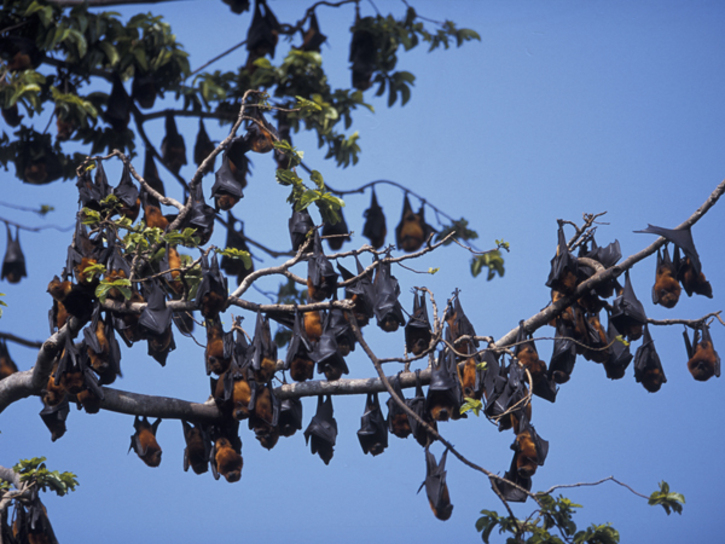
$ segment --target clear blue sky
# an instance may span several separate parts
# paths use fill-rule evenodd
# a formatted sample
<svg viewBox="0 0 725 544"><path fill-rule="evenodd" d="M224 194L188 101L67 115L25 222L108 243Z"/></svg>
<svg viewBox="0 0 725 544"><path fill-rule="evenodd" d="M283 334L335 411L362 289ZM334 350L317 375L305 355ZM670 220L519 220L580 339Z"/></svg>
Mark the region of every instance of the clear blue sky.
<svg viewBox="0 0 725 544"><path fill-rule="evenodd" d="M422 50L402 55L398 66L418 76L410 104L392 109L367 93L377 112L358 111L352 129L360 131L363 151L359 165L342 171L321 157L313 138L296 137L294 142L333 187L352 188L382 177L407 185L453 216L465 216L480 234L479 247L488 248L501 237L511 244L503 280L470 279L467 254L454 247L426 257L416 268L441 267L434 278L393 269L403 287L403 305L412 307L408 286L427 285L443 301L459 286L463 306L479 334L501 336L546 305L550 296L545 284L556 241L556 218L579 221L582 213L608 212L596 235L601 245L619 238L625 257L655 240L653 236L632 233L649 223L672 227L690 216L725 175L725 108L722 99L725 82L725 8L720 2L414 2L418 14L476 29L483 41L429 54ZM485 479L448 456L448 478L454 512L447 523L433 518L423 493L415 494L425 475L424 453L415 441L391 437L389 450L375 458L363 455L356 436L364 398L333 399L340 433L330 466L311 454L300 432L267 452L243 426L244 477L235 485L182 471L183 438L179 421L163 421L157 434L164 451L160 468L148 469L128 448L132 416L71 412L67 435L53 444L37 413L41 403L33 397L9 407L0 418L0 464L9 465L19 459L45 454L50 468L74 471L82 485L67 498L45 500L60 542L199 541L204 538L310 542L477 540L474 524L481 509L502 509ZM722 533L719 507L725 475L718 458L724 443L716 417L725 410L722 380L696 383L687 371L681 326L651 329L668 381L656 395L647 393L629 371L623 380L608 381L602 368L581 358L554 406L535 398L532 423L551 446L546 463L534 476L534 491L558 484L593 481L612 475L648 495L662 478L688 499L683 516L669 516L614 484L567 491L567 496L586 505L576 520L582 525L610 521L620 530L623 542L703 541ZM39 340L46 337L47 283L61 268L70 236L21 233L30 276L18 286L3 286L8 306L0 323L2 329ZM164 15L191 56L192 69L245 37L250 15L235 16L220 2L186 1L122 9L124 16L145 9ZM132 391L204 401L210 389L203 368L203 350L177 337L177 348L163 369L145 356L145 346L123 351L123 378L114 385ZM715 300L682 297L674 311L651 305L650 291L654 278L654 257L642 263L631 273L635 288L650 318L696 318L723 307L725 257L718 233L725 232L725 216L721 203L692 230ZM271 160L258 157L247 190L235 213L246 221L249 236L281 249L288 244L286 191L274 182ZM474 462L501 474L510 466L512 436L474 417L440 426L441 432ZM352 8L317 10L322 31L331 38L322 55L333 87L350 84L347 58ZM48 221L66 224L75 209L76 194L70 182L40 188L23 186L7 173L3 199L30 204L53 202L59 210ZM391 232L399 217L403 197L396 189L378 189ZM369 339L379 354L403 353L402 337L372 332ZM348 199L345 211L350 228L360 234L367 195ZM269 1L282 21L298 20L307 2ZM375 371L359 349L348 358L352 378L372 375ZM30 368L35 357L31 349L9 346L21 369ZM213 66L225 70L244 62L246 51L241 50ZM723 327L715 322L712 332L716 349L725 349ZM376 0L379 10L403 12L403 3ZM197 124L179 121L190 149ZM314 412L316 399L304 399L305 426ZM38 220L2 209L2 215L29 223ZM549 360L551 341L538 341L541 357ZM151 132L159 143L163 128L160 120ZM207 123L213 139L226 133ZM374 13L370 3L362 1L363 15ZM535 336L552 336L554 330L546 326ZM515 511L523 516L533 507L529 503ZM262 285L276 292L276 279ZM214 178L203 181L207 196ZM223 245L222 232L212 241Z"/></svg>

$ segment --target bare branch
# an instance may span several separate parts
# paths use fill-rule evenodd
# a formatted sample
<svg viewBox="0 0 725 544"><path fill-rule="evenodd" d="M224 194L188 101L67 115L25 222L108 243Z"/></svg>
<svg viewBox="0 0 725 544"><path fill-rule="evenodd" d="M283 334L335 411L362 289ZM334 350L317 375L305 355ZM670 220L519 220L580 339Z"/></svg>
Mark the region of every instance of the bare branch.
<svg viewBox="0 0 725 544"><path fill-rule="evenodd" d="M27 347L34 348L38 348L42 347L42 342L29 340L15 335L11 333L4 332L0 332L0 339L8 340Z"/></svg>
<svg viewBox="0 0 725 544"><path fill-rule="evenodd" d="M626 484L617 480L612 475L595 482L583 482L572 484L565 484L553 486L546 491L538 493L549 495L558 489L567 488L572 488L590 486L596 486L608 481L612 481L617 484L626 488L634 494L645 499L649 499L649 497L636 491Z"/></svg>

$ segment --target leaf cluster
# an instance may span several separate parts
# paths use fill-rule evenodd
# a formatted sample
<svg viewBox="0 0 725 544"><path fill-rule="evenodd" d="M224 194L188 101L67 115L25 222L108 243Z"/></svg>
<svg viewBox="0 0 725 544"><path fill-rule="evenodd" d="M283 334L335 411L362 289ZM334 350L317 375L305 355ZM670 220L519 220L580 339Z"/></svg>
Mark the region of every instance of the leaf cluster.
<svg viewBox="0 0 725 544"><path fill-rule="evenodd" d="M46 457L35 458L19 461L12 469L20 475L21 482L26 482L30 481L37 485L43 491L50 490L61 496L73 491L78 484L75 474L69 472L49 471L45 466Z"/></svg>

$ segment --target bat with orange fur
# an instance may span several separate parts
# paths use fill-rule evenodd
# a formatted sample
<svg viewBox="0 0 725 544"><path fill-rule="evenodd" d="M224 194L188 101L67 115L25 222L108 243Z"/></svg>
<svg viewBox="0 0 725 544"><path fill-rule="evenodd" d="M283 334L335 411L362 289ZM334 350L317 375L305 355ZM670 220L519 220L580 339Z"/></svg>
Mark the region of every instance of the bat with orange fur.
<svg viewBox="0 0 725 544"><path fill-rule="evenodd" d="M703 322L700 327L695 329L693 340L691 344L686 329L683 334L688 357L688 361L687 366L694 379L700 381L706 381L714 376L720 378L720 357L714 349L713 344L708 325Z"/></svg>
<svg viewBox="0 0 725 544"><path fill-rule="evenodd" d="M129 452L133 449L142 461L150 467L159 467L161 460L162 450L156 439L156 435L161 419L157 419L153 424L149 423L148 419L145 415L142 420L137 414L134 421L134 427L136 432L131 436L131 444L129 448Z"/></svg>

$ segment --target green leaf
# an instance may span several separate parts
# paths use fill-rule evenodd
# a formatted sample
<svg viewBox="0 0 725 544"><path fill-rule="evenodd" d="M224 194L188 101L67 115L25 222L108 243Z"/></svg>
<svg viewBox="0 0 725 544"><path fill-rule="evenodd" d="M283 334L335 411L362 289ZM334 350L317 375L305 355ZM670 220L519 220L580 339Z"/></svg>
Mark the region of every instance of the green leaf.
<svg viewBox="0 0 725 544"><path fill-rule="evenodd" d="M314 169L310 175L310 179L317 185L320 190L324 190L325 188L323 177L319 171L315 170Z"/></svg>
<svg viewBox="0 0 725 544"><path fill-rule="evenodd" d="M465 397L465 402L460 408L460 413L463 414L469 411L474 411L472 412L478 417L483 409L483 405L482 401L472 398Z"/></svg>
<svg viewBox="0 0 725 544"><path fill-rule="evenodd" d="M115 288L123 295L126 300L130 300L132 293L130 280L123 278L119 278L112 281L104 279L100 281L98 286L96 287L95 294L98 299L103 303L106 299L110 291Z"/></svg>
<svg viewBox="0 0 725 544"><path fill-rule="evenodd" d="M494 278L497 273L502 278L505 272L504 267L504 261L499 250L493 250L474 257L471 262L471 272L473 277L477 277L485 267L488 269L488 273L487 280L489 281Z"/></svg>
<svg viewBox="0 0 725 544"><path fill-rule="evenodd" d="M220 255L235 259L241 259L244 265L247 270L251 269L252 265L252 261L250 253L247 251L241 250L234 248L225 248L223 251L217 248L216 253L220 254Z"/></svg>
<svg viewBox="0 0 725 544"><path fill-rule="evenodd" d="M113 44L109 41L105 40L97 44L106 56L111 67L115 67L118 63L120 59L118 52Z"/></svg>
<svg viewBox="0 0 725 544"><path fill-rule="evenodd" d="M319 199L320 199L321 195L319 191L309 189L304 192L300 198L295 208L298 211L304 210L311 204Z"/></svg>
<svg viewBox="0 0 725 544"><path fill-rule="evenodd" d="M682 505L686 502L684 497L681 493L670 492L669 484L663 480L660 484L660 490L652 493L648 501L648 505L661 505L669 516L672 510L679 514L682 514Z"/></svg>

